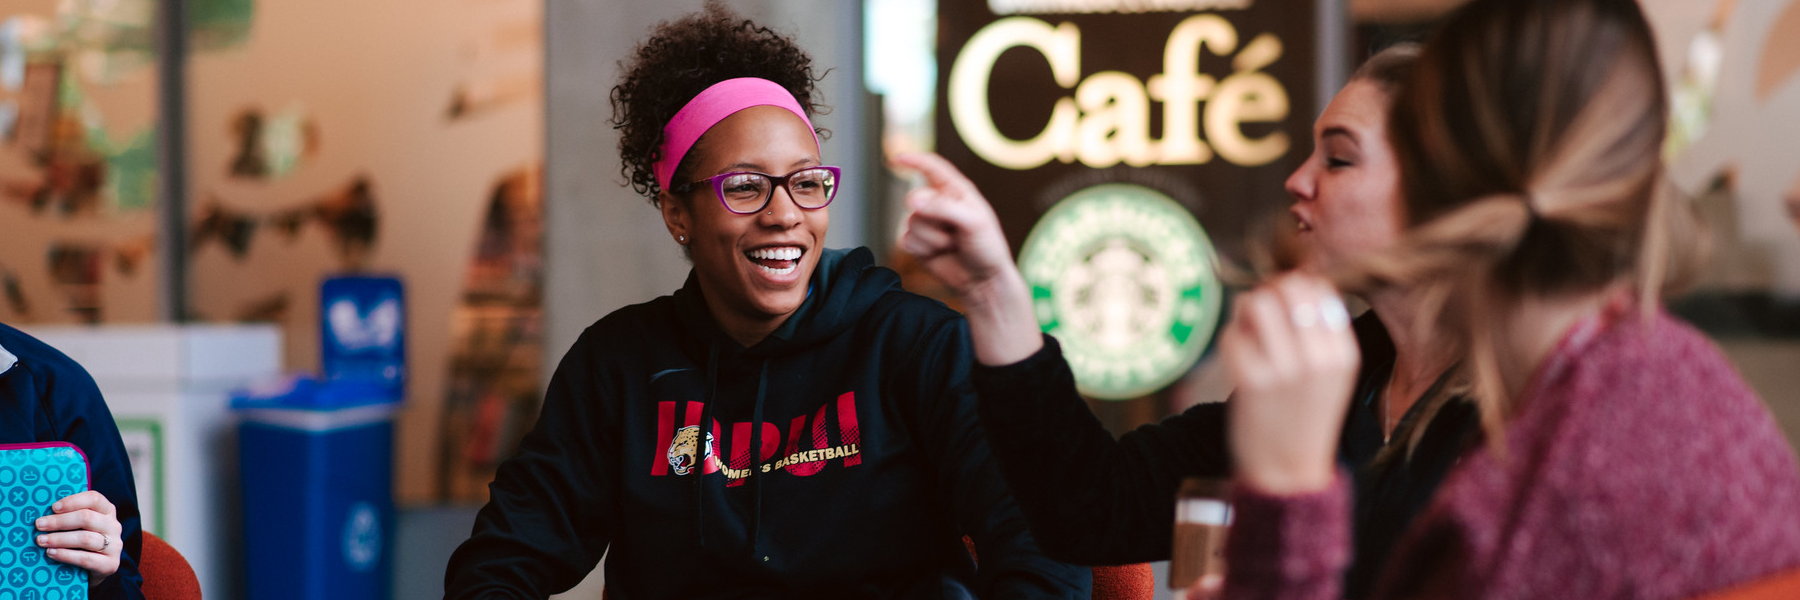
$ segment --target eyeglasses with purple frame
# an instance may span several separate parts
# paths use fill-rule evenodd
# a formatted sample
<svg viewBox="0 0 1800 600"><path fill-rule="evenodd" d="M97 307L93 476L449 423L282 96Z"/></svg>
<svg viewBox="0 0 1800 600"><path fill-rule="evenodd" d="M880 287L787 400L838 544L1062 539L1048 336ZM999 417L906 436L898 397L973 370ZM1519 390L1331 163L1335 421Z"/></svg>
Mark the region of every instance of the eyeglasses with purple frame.
<svg viewBox="0 0 1800 600"><path fill-rule="evenodd" d="M809 210L824 208L834 199L841 176L841 168L836 166L815 166L799 169L782 176L752 171L741 171L724 173L701 180L685 183L675 189L676 193L687 194L700 184L708 183L727 210L736 214L750 215L760 212L768 205L777 187L785 188L797 206Z"/></svg>

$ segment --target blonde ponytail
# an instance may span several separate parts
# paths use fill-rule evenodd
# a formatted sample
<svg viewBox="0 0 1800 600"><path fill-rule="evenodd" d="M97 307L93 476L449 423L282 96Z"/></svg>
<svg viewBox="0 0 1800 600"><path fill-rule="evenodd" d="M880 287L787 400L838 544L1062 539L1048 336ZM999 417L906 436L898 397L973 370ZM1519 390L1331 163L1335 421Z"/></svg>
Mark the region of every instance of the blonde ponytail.
<svg viewBox="0 0 1800 600"><path fill-rule="evenodd" d="M1449 384L1475 398L1491 445L1502 448L1501 433L1524 389L1509 389L1507 382L1524 382L1532 368L1514 350L1514 340L1546 325L1521 321L1517 316L1525 299L1592 292L1630 281L1645 316L1654 314L1665 286L1698 270L1705 235L1693 211L1668 186L1660 157L1667 113L1664 87L1648 25L1634 0L1475 0L1452 17L1422 52L1412 76L1397 93L1390 134L1400 166L1409 232L1397 245L1331 276L1346 292L1364 292L1391 284L1417 290L1425 310L1414 326L1442 328L1466 356Z"/></svg>

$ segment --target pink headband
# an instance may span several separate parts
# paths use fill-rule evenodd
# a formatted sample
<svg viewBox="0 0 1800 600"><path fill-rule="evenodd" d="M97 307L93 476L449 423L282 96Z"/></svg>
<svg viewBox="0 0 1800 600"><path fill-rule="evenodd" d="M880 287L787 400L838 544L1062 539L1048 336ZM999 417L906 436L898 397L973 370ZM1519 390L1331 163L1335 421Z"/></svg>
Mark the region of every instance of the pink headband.
<svg viewBox="0 0 1800 600"><path fill-rule="evenodd" d="M669 190L674 171L684 156L706 131L727 117L749 107L766 105L784 108L799 117L809 130L813 128L803 109L792 95L779 84L760 78L745 77L726 80L708 87L691 100L673 116L664 129L664 139L660 160L653 165L654 174L661 189ZM814 133L815 146L819 142Z"/></svg>

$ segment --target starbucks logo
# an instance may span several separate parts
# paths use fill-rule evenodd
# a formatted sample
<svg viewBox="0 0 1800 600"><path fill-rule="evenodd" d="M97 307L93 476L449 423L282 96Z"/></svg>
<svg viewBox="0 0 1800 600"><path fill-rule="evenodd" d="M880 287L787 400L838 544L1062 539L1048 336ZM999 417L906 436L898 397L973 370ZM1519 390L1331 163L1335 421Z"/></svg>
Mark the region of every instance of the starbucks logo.
<svg viewBox="0 0 1800 600"><path fill-rule="evenodd" d="M1020 269L1033 294L1035 314L1042 329L1059 339L1082 394L1101 399L1120 400L1142 396L1168 385L1187 371L1204 352L1219 318L1222 289L1213 266L1215 252L1205 233L1187 210L1156 190L1129 184L1105 184L1084 189L1059 202L1035 225L1019 256Z"/></svg>

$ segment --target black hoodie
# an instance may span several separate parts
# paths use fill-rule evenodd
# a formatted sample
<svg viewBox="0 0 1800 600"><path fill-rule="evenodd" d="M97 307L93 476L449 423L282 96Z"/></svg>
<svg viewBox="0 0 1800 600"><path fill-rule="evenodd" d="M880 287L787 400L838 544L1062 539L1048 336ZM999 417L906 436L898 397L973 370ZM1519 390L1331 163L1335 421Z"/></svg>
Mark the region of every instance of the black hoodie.
<svg viewBox="0 0 1800 600"><path fill-rule="evenodd" d="M446 574L446 598L538 598L573 587L606 555L605 581L610 598L1074 598L1088 595L1088 570L1048 560L1039 552L992 462L975 413L969 370L974 361L965 320L940 303L902 291L895 273L875 266L867 249L823 253L803 306L768 338L746 349L716 328L692 274L676 294L618 310L588 328L565 356L551 382L538 424L499 471L469 540L455 551ZM970 535L981 559L979 572L960 539Z"/></svg>

